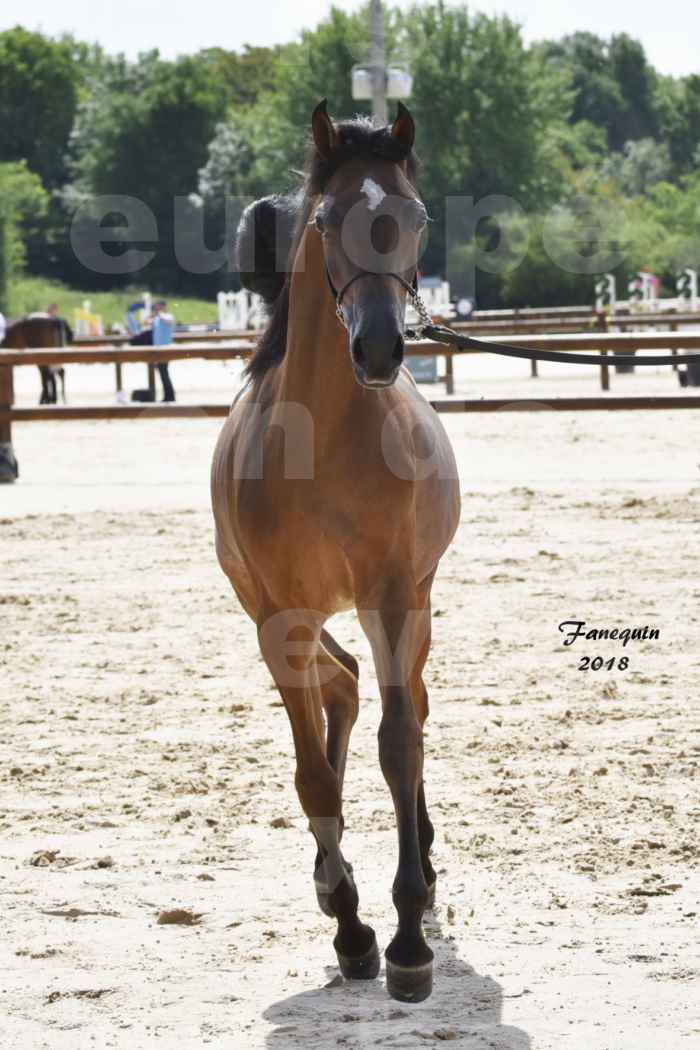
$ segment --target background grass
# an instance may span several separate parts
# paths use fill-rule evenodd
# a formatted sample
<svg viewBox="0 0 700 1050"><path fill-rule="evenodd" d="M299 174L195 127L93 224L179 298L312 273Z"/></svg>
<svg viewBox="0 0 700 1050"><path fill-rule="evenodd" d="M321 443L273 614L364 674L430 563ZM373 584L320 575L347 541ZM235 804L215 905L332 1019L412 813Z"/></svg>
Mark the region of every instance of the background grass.
<svg viewBox="0 0 700 1050"><path fill-rule="evenodd" d="M34 277L23 277L10 283L8 299L8 315L13 318L35 311L44 310L50 302L58 303L59 311L72 325L74 310L82 307L84 300L90 300L92 312L101 315L105 329L112 323L124 324L124 318L127 306L142 296L144 289L138 287L110 292L87 292L68 287L60 283ZM210 323L218 321L217 302L164 295L158 297L167 300L169 310L173 313L178 323Z"/></svg>

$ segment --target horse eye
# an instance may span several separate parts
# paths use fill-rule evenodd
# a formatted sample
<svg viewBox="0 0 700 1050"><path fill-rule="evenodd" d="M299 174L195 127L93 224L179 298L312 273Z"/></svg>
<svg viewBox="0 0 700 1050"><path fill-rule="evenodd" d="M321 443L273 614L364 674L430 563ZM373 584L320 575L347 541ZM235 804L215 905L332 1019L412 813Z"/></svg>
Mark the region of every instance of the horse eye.
<svg viewBox="0 0 700 1050"><path fill-rule="evenodd" d="M325 227L323 215L319 212L317 212L314 218L314 222L316 227L319 232L323 232Z"/></svg>

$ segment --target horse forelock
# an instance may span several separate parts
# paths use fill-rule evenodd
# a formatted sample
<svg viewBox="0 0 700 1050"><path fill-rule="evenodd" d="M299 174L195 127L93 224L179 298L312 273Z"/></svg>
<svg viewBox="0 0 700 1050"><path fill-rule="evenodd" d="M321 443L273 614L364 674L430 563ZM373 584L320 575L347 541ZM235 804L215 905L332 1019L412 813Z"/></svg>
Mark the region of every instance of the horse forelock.
<svg viewBox="0 0 700 1050"><path fill-rule="evenodd" d="M335 124L338 141L338 145L325 157L320 154L312 140L308 150L306 168L306 197L314 197L323 193L331 177L347 162L362 157L372 160L386 160L397 164L406 163L408 176L411 182L415 182L419 165L414 149L407 149L391 132L390 127L376 127L369 118L358 117L351 120L341 121Z"/></svg>

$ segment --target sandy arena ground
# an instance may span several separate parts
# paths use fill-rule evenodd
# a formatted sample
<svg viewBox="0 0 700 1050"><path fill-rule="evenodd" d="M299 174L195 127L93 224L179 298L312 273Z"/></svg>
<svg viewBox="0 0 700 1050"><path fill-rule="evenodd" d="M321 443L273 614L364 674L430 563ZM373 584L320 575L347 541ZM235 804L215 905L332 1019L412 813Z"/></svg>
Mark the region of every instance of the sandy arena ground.
<svg viewBox="0 0 700 1050"><path fill-rule="evenodd" d="M348 985L336 977L332 923L317 912L311 879L313 850L293 787L294 766L288 721L258 655L254 634L214 560L207 471L220 420L24 425L15 428L22 481L0 490L0 719L1 1049L6 1050L187 1050L208 1046L230 1050L421 1048L447 1041L470 1050L685 1050L700 1047L699 623L700 426L693 412L449 416L447 425L459 457L464 505L461 529L435 586L434 643L427 674L432 710L426 742L428 799L437 831L438 906L425 923L436 957L434 996L416 1007L390 1001L382 981ZM346 788L346 855L354 862L364 919L375 927L383 950L395 926L390 891L397 856L393 811L377 760L378 695L366 643L352 615L337 618L337 636L361 659L361 715L352 740ZM459 381L463 396L595 393L592 375L526 380ZM643 643L583 642L564 649L557 624L571 618L599 627L650 625L661 639ZM677 392L671 375L613 377L614 392ZM629 657L628 670L579 671L583 656ZM157 925L158 913L178 907L202 916L194 925ZM23 370L19 400L32 401L37 377ZM233 381L220 371L215 399L225 401ZM109 390L109 374L89 368L90 383ZM194 380L183 397L202 397Z"/></svg>

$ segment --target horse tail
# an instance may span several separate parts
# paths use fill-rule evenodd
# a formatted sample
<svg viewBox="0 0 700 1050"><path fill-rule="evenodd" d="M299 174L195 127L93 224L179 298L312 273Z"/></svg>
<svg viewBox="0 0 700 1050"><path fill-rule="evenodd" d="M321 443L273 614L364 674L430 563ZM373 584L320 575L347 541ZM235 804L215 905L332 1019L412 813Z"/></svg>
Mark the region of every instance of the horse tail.
<svg viewBox="0 0 700 1050"><path fill-rule="evenodd" d="M72 342L72 332L66 321L62 318L57 318L53 320L54 327L58 334L58 345L63 348Z"/></svg>

